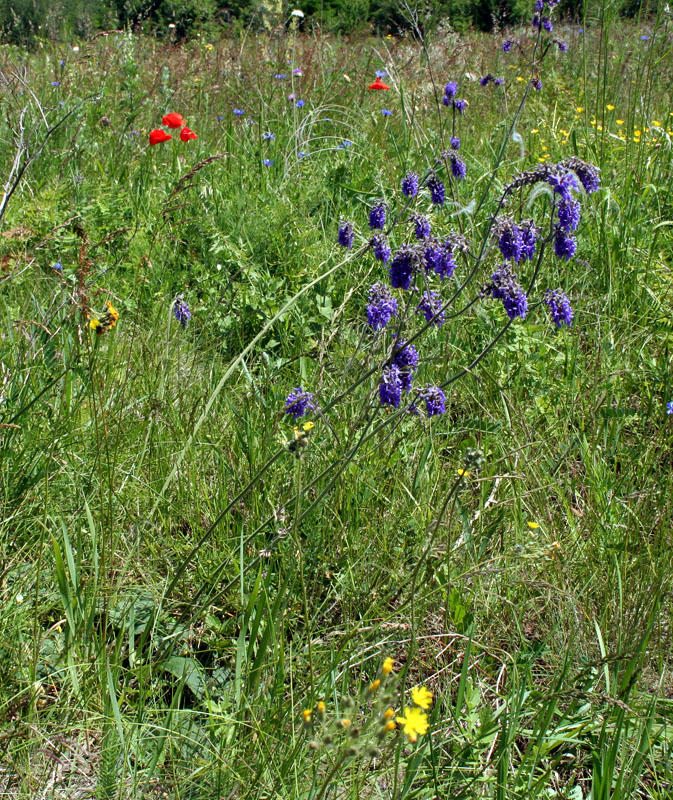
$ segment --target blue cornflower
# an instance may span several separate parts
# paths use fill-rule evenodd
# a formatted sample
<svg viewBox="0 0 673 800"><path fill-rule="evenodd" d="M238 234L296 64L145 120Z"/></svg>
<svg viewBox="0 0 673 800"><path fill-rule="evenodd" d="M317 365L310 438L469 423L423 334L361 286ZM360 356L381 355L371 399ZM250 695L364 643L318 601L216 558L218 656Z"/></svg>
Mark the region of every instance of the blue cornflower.
<svg viewBox="0 0 673 800"><path fill-rule="evenodd" d="M673 401L669 401L667 404L666 409L666 413L669 415L673 414Z"/></svg>
<svg viewBox="0 0 673 800"><path fill-rule="evenodd" d="M225 118L222 116L217 116L217 120L220 121L221 121Z"/></svg>
<svg viewBox="0 0 673 800"><path fill-rule="evenodd" d="M275 140L276 136L272 132L268 131L267 131L263 134L262 138L265 140Z"/></svg>
<svg viewBox="0 0 673 800"><path fill-rule="evenodd" d="M389 274L392 288L410 289L411 281L415 271L416 261L416 254L414 250L407 246L402 246L393 256L389 269Z"/></svg>
<svg viewBox="0 0 673 800"><path fill-rule="evenodd" d="M378 78L382 78L386 77L386 71L384 70L378 70L375 72L375 76Z"/></svg>
<svg viewBox="0 0 673 800"><path fill-rule="evenodd" d="M384 200L379 200L371 209L369 215L369 226L371 230L383 229L385 227L386 217L386 206Z"/></svg>
<svg viewBox="0 0 673 800"><path fill-rule="evenodd" d="M440 295L432 291L426 291L423 295L421 300L416 309L417 313L423 313L427 322L433 320L433 324L439 328L445 323L445 315L441 308L443 304Z"/></svg>
<svg viewBox="0 0 673 800"><path fill-rule="evenodd" d="M420 214L413 214L412 220L415 226L415 236L417 240L427 239L431 234L431 228L429 220L424 216Z"/></svg>
<svg viewBox="0 0 673 800"><path fill-rule="evenodd" d="M649 36L645 35L641 35L640 38L641 40L645 41L649 40Z"/></svg>
<svg viewBox="0 0 673 800"><path fill-rule="evenodd" d="M445 187L443 182L438 179L436 175L432 175L427 181L427 185L431 193L431 199L434 204L439 205L443 205L445 201Z"/></svg>
<svg viewBox="0 0 673 800"><path fill-rule="evenodd" d="M508 317L512 320L518 316L524 319L527 313L528 307L527 297L516 276L512 271L509 263L505 263L492 275L491 284L487 289L495 299L501 299Z"/></svg>
<svg viewBox="0 0 673 800"><path fill-rule="evenodd" d="M465 179L466 175L466 166L465 162L456 155L453 152L450 156L451 166L451 171L454 178L460 180Z"/></svg>
<svg viewBox="0 0 673 800"><path fill-rule="evenodd" d="M461 146L461 141L459 137L453 136L450 141L450 145L452 150L459 150Z"/></svg>
<svg viewBox="0 0 673 800"><path fill-rule="evenodd" d="M375 258L385 264L387 264L391 257L392 251L384 235L382 234L375 234L370 241L370 242Z"/></svg>
<svg viewBox="0 0 673 800"><path fill-rule="evenodd" d="M305 100L301 99L300 99L296 101L295 106L298 108L302 108L305 106L306 102Z"/></svg>
<svg viewBox="0 0 673 800"><path fill-rule="evenodd" d="M580 34L584 34L584 29L581 29L577 32Z"/></svg>
<svg viewBox="0 0 673 800"><path fill-rule="evenodd" d="M562 325L570 326L574 317L573 312L567 295L560 289L554 290L547 290L545 294L544 302L548 307L554 322L559 329Z"/></svg>
<svg viewBox="0 0 673 800"><path fill-rule="evenodd" d="M384 116L390 116L392 115L392 111L387 109L382 109L381 114Z"/></svg>
<svg viewBox="0 0 673 800"><path fill-rule="evenodd" d="M60 82L58 81L52 81L51 84L52 87L56 87L60 86Z"/></svg>
<svg viewBox="0 0 673 800"><path fill-rule="evenodd" d="M352 248L354 237L354 232L352 223L348 221L342 221L339 226L338 233L338 243L349 250Z"/></svg>
<svg viewBox="0 0 673 800"><path fill-rule="evenodd" d="M438 387L429 385L419 391L419 397L425 401L426 405L426 413L428 417L444 414L446 411L446 398L444 392Z"/></svg>
<svg viewBox="0 0 673 800"><path fill-rule="evenodd" d="M568 233L564 231L560 225L555 225L555 236L554 243L555 253L558 258L568 261L574 256L577 248L577 244L573 237Z"/></svg>
<svg viewBox="0 0 673 800"><path fill-rule="evenodd" d="M462 115L464 115L467 105L467 101L463 99L454 100L453 105L456 110Z"/></svg>
<svg viewBox="0 0 673 800"><path fill-rule="evenodd" d="M52 266L53 269L58 272L62 272L63 267L62 266L61 262L56 261Z"/></svg>
<svg viewBox="0 0 673 800"><path fill-rule="evenodd" d="M366 308L368 324L376 331L380 330L385 327L393 316L397 316L398 306L398 301L392 294L388 286L381 283L376 283L370 287L369 296L369 302Z"/></svg>
<svg viewBox="0 0 673 800"><path fill-rule="evenodd" d="M64 66L66 62L65 61L64 59L60 59L59 62L59 66L62 67Z"/></svg>
<svg viewBox="0 0 673 800"><path fill-rule="evenodd" d="M294 421L305 415L310 410L315 410L316 406L314 402L314 396L311 392L305 391L301 386L293 389L287 397L285 401L285 413L293 415Z"/></svg>
<svg viewBox="0 0 673 800"><path fill-rule="evenodd" d="M381 405L389 405L395 408L398 408L401 400L402 384L399 367L394 365L384 367L379 385L379 396Z"/></svg>
<svg viewBox="0 0 673 800"><path fill-rule="evenodd" d="M274 164L274 161L270 159L266 158L262 160L262 162L264 166L269 167Z"/></svg>
<svg viewBox="0 0 673 800"><path fill-rule="evenodd" d="M418 350L412 345L406 345L405 340L400 340L398 349L393 356L393 365L398 367L400 371L400 378L404 391L408 393L411 388L413 376L418 367L419 359Z"/></svg>
<svg viewBox="0 0 673 800"><path fill-rule="evenodd" d="M579 224L581 211L579 201L572 197L561 198L558 207L558 217L560 226L567 232L576 230Z"/></svg>
<svg viewBox="0 0 673 800"><path fill-rule="evenodd" d="M339 144L339 148L342 149L346 149L352 147L353 143L352 141L345 139Z"/></svg>
<svg viewBox="0 0 673 800"><path fill-rule="evenodd" d="M238 116L241 116L245 114L244 110L235 108L233 111L234 114Z"/></svg>
<svg viewBox="0 0 673 800"><path fill-rule="evenodd" d="M282 80L287 78L287 76L286 74L278 73L280 74L275 74L274 77L276 79Z"/></svg>
<svg viewBox="0 0 673 800"><path fill-rule="evenodd" d="M307 157L311 154L309 152L305 151L300 151L297 153L297 157L300 159L302 159Z"/></svg>
<svg viewBox="0 0 673 800"><path fill-rule="evenodd" d="M419 188L419 175L415 172L409 172L402 181L401 188L403 194L407 197L415 197Z"/></svg>
<svg viewBox="0 0 673 800"><path fill-rule="evenodd" d="M179 296L174 303L173 310L175 318L182 328L186 328L191 317L191 313L189 309L188 305L182 296Z"/></svg>

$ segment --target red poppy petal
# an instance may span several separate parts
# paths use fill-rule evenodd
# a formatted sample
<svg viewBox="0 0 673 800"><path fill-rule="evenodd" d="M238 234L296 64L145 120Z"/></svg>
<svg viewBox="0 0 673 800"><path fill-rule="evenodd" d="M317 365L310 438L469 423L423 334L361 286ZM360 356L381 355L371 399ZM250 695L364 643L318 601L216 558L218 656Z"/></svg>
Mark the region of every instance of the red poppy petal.
<svg viewBox="0 0 673 800"><path fill-rule="evenodd" d="M180 133L180 140L185 141L194 140L198 138L197 135L186 126L184 126Z"/></svg>
<svg viewBox="0 0 673 800"><path fill-rule="evenodd" d="M149 142L151 146L167 141L172 139L172 135L168 134L164 131L160 129L155 129L150 132L149 137Z"/></svg>
<svg viewBox="0 0 673 800"><path fill-rule="evenodd" d="M162 118L162 124L170 128L176 129L181 127L184 125L184 121L183 116L177 113L173 112L166 115Z"/></svg>
<svg viewBox="0 0 673 800"><path fill-rule="evenodd" d="M368 88L371 90L388 90L391 88L382 82L381 78L377 77L374 83L371 84Z"/></svg>

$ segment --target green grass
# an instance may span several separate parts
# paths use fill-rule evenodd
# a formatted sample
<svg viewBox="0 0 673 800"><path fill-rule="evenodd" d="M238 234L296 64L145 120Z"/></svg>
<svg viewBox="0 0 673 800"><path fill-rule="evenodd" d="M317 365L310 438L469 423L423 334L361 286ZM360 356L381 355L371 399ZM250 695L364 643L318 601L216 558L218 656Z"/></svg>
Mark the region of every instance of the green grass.
<svg viewBox="0 0 673 800"><path fill-rule="evenodd" d="M47 43L34 54L2 49L2 175L10 176L21 137L19 168L32 157L0 223L0 795L16 798L95 796L105 798L531 798L670 798L673 779L671 624L671 380L673 64L668 17L627 27L605 6L588 10L583 33L559 26L570 53L549 52L540 73L544 90L530 93L510 138L506 136L531 72L523 56L500 52L501 37L447 35L429 42L260 35L174 47L121 33L70 47ZM459 377L445 388L447 414L429 419L380 409L375 388L394 339L365 327L368 286L388 273L365 249L368 207L380 196L401 210L400 180L412 168L424 175L450 135L451 115L437 109L432 86L456 78L470 106L457 123L469 177L450 186L443 210L418 200L439 233L462 232L479 249L503 186L518 172L575 155L601 168L601 191L583 199L577 257L566 263L544 253L527 318L509 325L500 302L480 299L442 327L420 334L418 386ZM382 712L418 683L435 692L429 731L413 745L400 734L380 735ZM299 384L314 392L321 408L298 458L288 450L294 426L282 412L286 395ZM147 135L168 111L181 112L199 139L148 147ZM566 290L576 313L572 328L555 329L541 302L545 288ZM468 306L499 262L492 248L450 312ZM549 195L522 195L522 215L549 221ZM108 300L120 313L116 327L96 337L86 315L102 316ZM352 219L358 232L350 253L335 245L339 220ZM465 257L441 291L447 300L474 263ZM182 294L193 315L184 331L173 317L172 304ZM366 92L376 69L386 69L391 92ZM369 692L386 656L396 659L393 677ZM460 476L467 452L478 447L485 465ZM301 711L326 702L325 720L304 724ZM506 76L504 89L478 85L485 72ZM407 339L423 328L414 314L404 327ZM395 247L405 241L405 224L390 236Z"/></svg>

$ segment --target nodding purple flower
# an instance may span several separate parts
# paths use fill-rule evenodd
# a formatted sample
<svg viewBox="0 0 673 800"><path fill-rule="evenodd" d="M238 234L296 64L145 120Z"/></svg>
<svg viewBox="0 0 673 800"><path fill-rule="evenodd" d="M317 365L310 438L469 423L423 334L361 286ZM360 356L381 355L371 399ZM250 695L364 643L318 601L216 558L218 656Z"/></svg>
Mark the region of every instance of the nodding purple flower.
<svg viewBox="0 0 673 800"><path fill-rule="evenodd" d="M417 240L424 240L431 236L431 228L429 220L425 216L418 214L414 214L412 218L415 226L415 236Z"/></svg>
<svg viewBox="0 0 673 800"><path fill-rule="evenodd" d="M540 15L537 13L533 15L532 22L532 27L536 29L539 29L540 25Z"/></svg>
<svg viewBox="0 0 673 800"><path fill-rule="evenodd" d="M569 233L565 232L560 225L555 225L555 236L554 243L555 253L558 258L568 261L574 256L577 248L577 244L574 238Z"/></svg>
<svg viewBox="0 0 673 800"><path fill-rule="evenodd" d="M444 96L446 99L446 101L449 101L454 98L457 92L458 85L457 82L451 81L445 85L444 92ZM443 102L445 105L449 105L449 102Z"/></svg>
<svg viewBox="0 0 673 800"><path fill-rule="evenodd" d="M383 368L379 386L379 396L381 405L388 405L398 409L401 400L402 388L402 384L399 367L393 365Z"/></svg>
<svg viewBox="0 0 673 800"><path fill-rule="evenodd" d="M314 402L314 396L311 392L306 391L300 386L293 389L287 397L285 401L285 413L292 415L295 421L306 414L310 410L315 410L316 406Z"/></svg>
<svg viewBox="0 0 673 800"><path fill-rule="evenodd" d="M173 308L175 318L180 325L185 329L191 317L191 313L189 309L188 305L182 296L179 296L175 301Z"/></svg>
<svg viewBox="0 0 673 800"><path fill-rule="evenodd" d="M459 137L452 137L450 141L450 145L452 150L459 150L461 146L461 141Z"/></svg>
<svg viewBox="0 0 673 800"><path fill-rule="evenodd" d="M385 227L386 217L386 207L383 200L379 200L370 210L369 217L369 226L371 230L382 229Z"/></svg>
<svg viewBox="0 0 673 800"><path fill-rule="evenodd" d="M413 345L406 345L404 341L400 340L398 349L393 358L393 365L399 368L402 387L407 394L411 390L413 376L418 367L419 357L417 350Z"/></svg>
<svg viewBox="0 0 673 800"><path fill-rule="evenodd" d="M419 398L422 398L426 404L426 415L429 417L446 413L446 398L444 393L439 387L427 385L424 389L419 390Z"/></svg>
<svg viewBox="0 0 673 800"><path fill-rule="evenodd" d="M542 25L545 31L549 33L553 32L553 25L551 19L548 17L543 17L542 20Z"/></svg>
<svg viewBox="0 0 673 800"><path fill-rule="evenodd" d="M443 304L440 295L432 291L426 291L423 295L421 300L416 309L417 313L423 313L427 322L432 321L435 326L440 327L445 323L445 315L441 308Z"/></svg>
<svg viewBox="0 0 673 800"><path fill-rule="evenodd" d="M536 91L541 91L543 87L542 80L538 77L531 79L531 84Z"/></svg>
<svg viewBox="0 0 673 800"><path fill-rule="evenodd" d="M466 175L466 166L465 162L456 155L452 153L450 156L451 166L451 171L454 178L460 180L465 179Z"/></svg>
<svg viewBox="0 0 673 800"><path fill-rule="evenodd" d="M565 53L568 49L568 45L565 41L556 39L556 43L559 51Z"/></svg>
<svg viewBox="0 0 673 800"><path fill-rule="evenodd" d="M504 77L496 77L494 80L494 84L497 86L502 86L504 83Z"/></svg>
<svg viewBox="0 0 673 800"><path fill-rule="evenodd" d="M492 275L491 282L487 289L495 299L501 299L505 310L511 321L518 316L524 319L527 313L528 307L527 297L517 278L516 274L512 271L509 263L505 263Z"/></svg>
<svg viewBox="0 0 673 800"><path fill-rule="evenodd" d="M375 258L385 264L387 264L390 259L392 252L385 236L381 234L378 234L373 236L370 242Z"/></svg>
<svg viewBox="0 0 673 800"><path fill-rule="evenodd" d="M419 175L415 172L409 172L402 181L401 188L403 194L407 197L414 197L417 195L419 187Z"/></svg>
<svg viewBox="0 0 673 800"><path fill-rule="evenodd" d="M456 110L462 115L464 115L467 105L467 101L463 99L457 99L459 100L454 100L453 105Z"/></svg>
<svg viewBox="0 0 673 800"><path fill-rule="evenodd" d="M436 241L425 249L424 255L426 271L435 273L442 278L449 278L453 275L456 265L454 258L453 247L450 241L446 240L443 244Z"/></svg>
<svg viewBox="0 0 673 800"><path fill-rule="evenodd" d="M341 221L338 231L338 243L349 250L352 248L354 237L354 231L352 223L348 221Z"/></svg>
<svg viewBox="0 0 673 800"><path fill-rule="evenodd" d="M487 86L490 82L495 80L494 76L489 73L488 73L480 79L480 83L483 87Z"/></svg>
<svg viewBox="0 0 673 800"><path fill-rule="evenodd" d="M398 307L398 303L397 299L393 297L389 287L381 283L376 283L370 287L369 296L369 302L366 308L368 324L376 331L383 329L388 323L393 316L397 316Z"/></svg>
<svg viewBox="0 0 673 800"><path fill-rule="evenodd" d="M579 224L581 211L579 201L572 197L564 198L559 202L558 209L558 217L560 226L567 232L576 230Z"/></svg>
<svg viewBox="0 0 673 800"><path fill-rule="evenodd" d="M392 287L408 290L410 287L416 264L416 254L413 249L407 246L403 246L393 255L389 270L389 274Z"/></svg>
<svg viewBox="0 0 673 800"><path fill-rule="evenodd" d="M533 220L529 220L521 224L521 233L523 246L521 256L521 260L532 260L536 247L536 241L539 231Z"/></svg>
<svg viewBox="0 0 673 800"><path fill-rule="evenodd" d="M517 262L521 260L524 247L524 242L522 232L518 225L510 221L505 220L501 224L498 231L499 233L498 246L502 254L503 258Z"/></svg>
<svg viewBox="0 0 673 800"><path fill-rule="evenodd" d="M562 325L570 326L574 317L570 302L566 294L560 289L554 290L547 290L545 294L544 302L547 306L554 322L559 329Z"/></svg>
<svg viewBox="0 0 673 800"><path fill-rule="evenodd" d="M515 41L511 40L505 40L502 45L501 48L503 52L507 53L511 52L512 47Z"/></svg>
<svg viewBox="0 0 673 800"><path fill-rule="evenodd" d="M303 70L300 68L295 68L292 70L292 74L296 76L302 76L303 74Z"/></svg>
<svg viewBox="0 0 673 800"><path fill-rule="evenodd" d="M443 205L445 201L445 187L443 182L438 179L434 174L428 179L427 184L431 194L431 200L436 205Z"/></svg>
<svg viewBox="0 0 673 800"><path fill-rule="evenodd" d="M590 194L598 190L600 185L600 178L597 168L591 164L583 161L576 157L571 157L562 162L562 164L575 172L583 186L586 193ZM576 184L574 188L578 188Z"/></svg>
<svg viewBox="0 0 673 800"><path fill-rule="evenodd" d="M275 140L276 136L272 132L268 131L262 135L263 140Z"/></svg>

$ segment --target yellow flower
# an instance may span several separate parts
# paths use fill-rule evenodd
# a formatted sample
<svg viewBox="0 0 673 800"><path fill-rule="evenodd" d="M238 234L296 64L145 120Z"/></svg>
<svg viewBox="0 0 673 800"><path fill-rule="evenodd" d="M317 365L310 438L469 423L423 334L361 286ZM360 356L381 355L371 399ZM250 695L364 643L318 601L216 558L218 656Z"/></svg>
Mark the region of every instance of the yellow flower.
<svg viewBox="0 0 673 800"><path fill-rule="evenodd" d="M376 679L371 683L369 687L369 691L374 692L379 688L381 684L381 680L380 679Z"/></svg>
<svg viewBox="0 0 673 800"><path fill-rule="evenodd" d="M389 720L393 718L395 714L395 713L392 707L388 707L384 713L383 712L383 717L385 720Z"/></svg>
<svg viewBox="0 0 673 800"><path fill-rule="evenodd" d="M384 729L387 733L396 729L396 725L395 721L391 720L388 720L384 726Z"/></svg>
<svg viewBox="0 0 673 800"><path fill-rule="evenodd" d="M635 130L634 132L634 136L639 137L643 134L642 133L641 130Z"/></svg>
<svg viewBox="0 0 673 800"><path fill-rule="evenodd" d="M576 109L575 109L578 114L580 114L584 111L584 107L578 106L577 105Z"/></svg>
<svg viewBox="0 0 673 800"><path fill-rule="evenodd" d="M459 468L457 471L458 476L461 477L469 477L470 474L469 471L462 468Z"/></svg>
<svg viewBox="0 0 673 800"><path fill-rule="evenodd" d="M561 144L567 144L568 142L568 140L567 139L563 139L562 141L561 139Z"/></svg>
<svg viewBox="0 0 673 800"><path fill-rule="evenodd" d="M616 122L616 124L620 126L624 124L624 120L620 119L617 119Z"/></svg>
<svg viewBox="0 0 673 800"><path fill-rule="evenodd" d="M89 323L89 327L93 330L95 330L100 326L100 322L97 318L92 318Z"/></svg>
<svg viewBox="0 0 673 800"><path fill-rule="evenodd" d="M394 661L391 657L387 657L384 661L382 667L382 673L385 677L389 676L393 669Z"/></svg>
<svg viewBox="0 0 673 800"><path fill-rule="evenodd" d="M307 432L311 430L315 427L315 423L310 421L305 423L304 423L303 427L302 425L304 431Z"/></svg>
<svg viewBox="0 0 673 800"><path fill-rule="evenodd" d="M429 709L432 703L433 697L433 693L424 687L413 687L411 691L412 702L417 706L425 710Z"/></svg>
<svg viewBox="0 0 673 800"><path fill-rule="evenodd" d="M535 530L533 529L537 529L540 527L539 523L532 521L528 521L527 524L530 529Z"/></svg>
<svg viewBox="0 0 673 800"><path fill-rule="evenodd" d="M316 705L316 707L317 711L321 718L324 717L326 710L326 705L324 701L319 701Z"/></svg>
<svg viewBox="0 0 673 800"><path fill-rule="evenodd" d="M603 126L599 124L597 127L597 130L600 132L604 131L603 130Z"/></svg>
<svg viewBox="0 0 673 800"><path fill-rule="evenodd" d="M606 107L606 108L608 111L612 111L615 110L615 106L611 104L608 104Z"/></svg>
<svg viewBox="0 0 673 800"><path fill-rule="evenodd" d="M302 711L302 716L305 723L308 724L312 721L311 720L313 713L313 709L311 709L307 708Z"/></svg>
<svg viewBox="0 0 673 800"><path fill-rule="evenodd" d="M405 709L404 716L399 716L395 719L403 726L403 731L408 738L410 742L417 742L418 736L427 733L429 726L427 716L421 708L416 707Z"/></svg>
<svg viewBox="0 0 673 800"><path fill-rule="evenodd" d="M344 718L340 720L338 724L343 728L348 728L351 724L351 720L348 718Z"/></svg>
<svg viewBox="0 0 673 800"><path fill-rule="evenodd" d="M516 80L518 81L516 82L524 82L526 80L525 78L521 76L517 76Z"/></svg>
<svg viewBox="0 0 673 800"><path fill-rule="evenodd" d="M537 129L532 129L531 132L532 134L536 134L540 131Z"/></svg>

